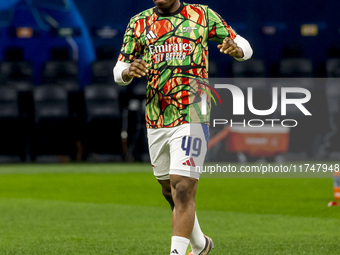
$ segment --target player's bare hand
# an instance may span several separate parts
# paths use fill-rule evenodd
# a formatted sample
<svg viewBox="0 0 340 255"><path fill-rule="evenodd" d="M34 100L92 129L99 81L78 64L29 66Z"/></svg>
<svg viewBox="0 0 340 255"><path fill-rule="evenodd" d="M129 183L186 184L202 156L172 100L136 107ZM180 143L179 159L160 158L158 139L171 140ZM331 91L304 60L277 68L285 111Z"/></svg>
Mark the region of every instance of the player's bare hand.
<svg viewBox="0 0 340 255"><path fill-rule="evenodd" d="M148 70L149 66L145 61L141 59L138 59L134 61L129 68L123 71L123 79L126 81L130 80L133 78L140 78L145 75L150 71Z"/></svg>
<svg viewBox="0 0 340 255"><path fill-rule="evenodd" d="M223 42L223 43L217 46L221 53L228 54L233 57L239 58L243 58L244 56L244 54L241 48L237 46L237 44L232 40L228 37L226 37Z"/></svg>

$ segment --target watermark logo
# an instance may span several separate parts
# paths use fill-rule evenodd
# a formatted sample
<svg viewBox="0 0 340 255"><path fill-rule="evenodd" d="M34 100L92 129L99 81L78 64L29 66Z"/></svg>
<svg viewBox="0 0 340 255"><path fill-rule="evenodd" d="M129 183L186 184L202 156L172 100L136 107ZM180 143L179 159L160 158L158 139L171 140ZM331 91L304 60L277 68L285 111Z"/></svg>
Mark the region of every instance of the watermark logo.
<svg viewBox="0 0 340 255"><path fill-rule="evenodd" d="M221 89L226 89L231 93L233 105L232 112L233 116L245 116L245 107L248 107L249 112L257 116L270 116L280 108L280 116L287 116L287 105L294 105L305 116L312 116L311 112L304 105L311 100L311 92L307 89L299 87L281 87L279 92L279 87L273 87L271 92L272 98L272 103L269 109L256 109L254 105L254 95L252 86L247 88L247 98L240 88L231 84L215 84L213 87L206 85L218 98L222 106L221 98L214 88ZM217 125L224 125L228 124L232 126L234 124L251 127L261 127L268 123L273 127L279 123L285 127L295 127L298 125L298 121L294 119L286 119L282 120L278 119L267 119L263 120L259 119L253 119L247 120L245 119L241 122L236 122L232 120L224 119L213 119L213 128ZM217 107L217 102L209 90L201 87L200 89L207 93L206 94L202 94L201 109L203 115L206 115L207 103L207 94L211 97ZM289 94L302 95L298 98L289 98ZM280 106L279 103L279 98L280 100Z"/></svg>
<svg viewBox="0 0 340 255"><path fill-rule="evenodd" d="M310 91L304 88L292 87L281 87L281 115L285 117L286 113L287 105L291 104L296 106L303 114L307 116L313 115L307 110L303 104L307 103L311 99L311 95ZM245 108L245 98L244 94L242 90L236 86L231 84L216 84L214 88L228 89L232 93L233 101L233 115L244 115L245 113L244 106ZM250 111L252 113L259 116L265 116L273 114L277 110L278 104L278 88L276 87L272 88L272 105L270 109L265 110L261 110L255 109L253 102L253 88L249 87L248 92L247 104ZM288 93L299 93L304 95L304 98L297 98L291 99L287 98Z"/></svg>
<svg viewBox="0 0 340 255"><path fill-rule="evenodd" d="M200 91L206 92L201 94L201 114L203 115L207 115L207 96L208 94L213 101L216 106L217 106L217 102L214 96L210 91L211 91L215 94L221 105L222 107L222 101L219 95L215 89L211 86L207 84L204 84L200 83L199 86L198 91L202 90Z"/></svg>

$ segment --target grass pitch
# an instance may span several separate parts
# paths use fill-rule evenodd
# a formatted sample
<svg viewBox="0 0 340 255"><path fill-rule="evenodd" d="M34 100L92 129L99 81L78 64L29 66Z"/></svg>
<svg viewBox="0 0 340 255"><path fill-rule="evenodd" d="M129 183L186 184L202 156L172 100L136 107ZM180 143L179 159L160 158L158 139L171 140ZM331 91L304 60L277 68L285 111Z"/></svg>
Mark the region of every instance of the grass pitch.
<svg viewBox="0 0 340 255"><path fill-rule="evenodd" d="M142 164L77 164L55 165L51 164L33 165L0 165L0 254L51 255L58 254L97 255L104 254L131 255L169 254L171 231L171 211L161 193L160 186L152 175L150 166ZM212 255L243 254L340 254L340 207L327 208L327 204L332 198L332 178L296 179L211 179L201 178L199 185L197 199L197 213L203 231L214 239L215 245Z"/></svg>

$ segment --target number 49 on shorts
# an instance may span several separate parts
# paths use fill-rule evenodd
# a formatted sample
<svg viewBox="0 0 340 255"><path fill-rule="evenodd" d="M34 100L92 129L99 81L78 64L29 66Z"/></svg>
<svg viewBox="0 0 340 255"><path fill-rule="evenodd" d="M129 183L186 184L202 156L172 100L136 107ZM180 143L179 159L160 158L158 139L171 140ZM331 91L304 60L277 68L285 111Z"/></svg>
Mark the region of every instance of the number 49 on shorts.
<svg viewBox="0 0 340 255"><path fill-rule="evenodd" d="M184 152L185 150L186 156L189 156L192 150L192 154L191 156L197 157L201 154L202 140L199 138L194 138L190 136L184 136L182 139L182 143L181 147Z"/></svg>

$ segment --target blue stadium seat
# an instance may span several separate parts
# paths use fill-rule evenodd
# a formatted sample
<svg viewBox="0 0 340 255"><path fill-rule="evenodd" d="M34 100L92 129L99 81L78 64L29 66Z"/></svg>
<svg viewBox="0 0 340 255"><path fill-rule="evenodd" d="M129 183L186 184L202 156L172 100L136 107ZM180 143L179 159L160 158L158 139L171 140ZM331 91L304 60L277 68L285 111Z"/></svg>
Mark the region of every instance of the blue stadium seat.
<svg viewBox="0 0 340 255"><path fill-rule="evenodd" d="M35 121L30 143L31 146L30 151L32 159L35 160L36 156L43 155L67 155L72 159L74 159L76 154L76 138L74 124L72 117L70 116L68 102L68 94L66 89L57 85L51 85L49 86L43 86L35 87L33 92L34 106Z"/></svg>
<svg viewBox="0 0 340 255"><path fill-rule="evenodd" d="M114 68L116 62L111 59L107 60L98 60L93 62L91 66L92 74L92 80L91 84L111 84L111 86L114 82L113 77L113 66Z"/></svg>
<svg viewBox="0 0 340 255"><path fill-rule="evenodd" d="M280 61L279 68L279 72L281 77L313 77L313 65L311 60L306 58L285 58Z"/></svg>
<svg viewBox="0 0 340 255"><path fill-rule="evenodd" d="M43 74L43 81L42 81L44 85L57 85L62 86L68 90L69 91L77 91L79 87L78 78L78 67L76 62L69 60L52 61L54 60L50 61L47 61L45 64Z"/></svg>
<svg viewBox="0 0 340 255"><path fill-rule="evenodd" d="M327 77L340 77L340 58L331 58L326 61L326 69Z"/></svg>
<svg viewBox="0 0 340 255"><path fill-rule="evenodd" d="M265 77L266 75L266 71L264 62L260 59L254 59L256 58L245 61L233 61L232 66L232 71L233 77L239 78L254 77L252 78L259 77Z"/></svg>
<svg viewBox="0 0 340 255"><path fill-rule="evenodd" d="M33 71L32 64L28 61L24 59L24 52L23 48L19 47L8 47L5 51L5 60L0 63L0 78L1 84L15 86L17 90L25 92L32 90L33 80Z"/></svg>
<svg viewBox="0 0 340 255"><path fill-rule="evenodd" d="M127 145L128 149L126 155L126 161L149 161L148 147L146 133L145 113L146 95L146 82L140 82L133 88L129 96L129 100L127 108L126 124L127 141Z"/></svg>
<svg viewBox="0 0 340 255"><path fill-rule="evenodd" d="M90 157L92 153L116 155L120 158L122 154L121 137L121 131L122 123L121 112L119 104L119 94L117 88L111 85L90 85L84 88L84 97L87 117L86 124L86 128L84 136L84 141L85 157Z"/></svg>
<svg viewBox="0 0 340 255"><path fill-rule="evenodd" d="M26 158L26 147L27 127L24 122L19 111L18 96L18 92L14 87L6 86L2 86L0 89L0 145L0 155L13 156L19 156L23 162Z"/></svg>

